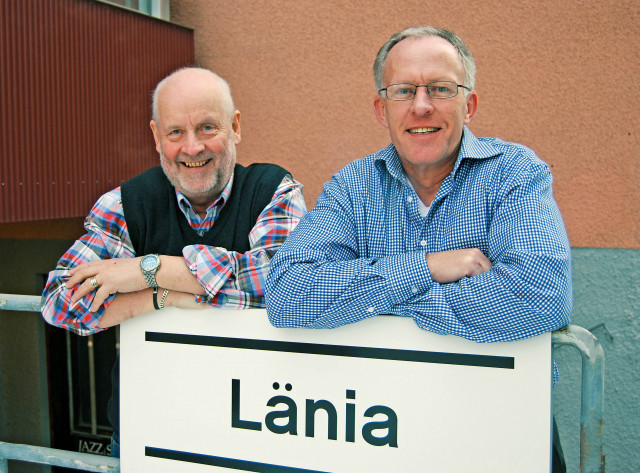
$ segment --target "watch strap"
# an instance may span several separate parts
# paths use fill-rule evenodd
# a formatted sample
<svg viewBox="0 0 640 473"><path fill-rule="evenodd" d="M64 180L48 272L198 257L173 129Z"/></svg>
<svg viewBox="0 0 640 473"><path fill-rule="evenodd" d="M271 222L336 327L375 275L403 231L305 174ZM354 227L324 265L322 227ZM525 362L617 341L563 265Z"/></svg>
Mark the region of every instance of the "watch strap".
<svg viewBox="0 0 640 473"><path fill-rule="evenodd" d="M157 287L154 287L153 292L153 303L155 310L159 310L162 308L163 304L164 300L160 300L162 305L159 306L157 297L158 289Z"/></svg>
<svg viewBox="0 0 640 473"><path fill-rule="evenodd" d="M147 273L143 273L146 282L149 287L153 287L157 289L157 283L155 277L155 273L149 272L145 272Z"/></svg>

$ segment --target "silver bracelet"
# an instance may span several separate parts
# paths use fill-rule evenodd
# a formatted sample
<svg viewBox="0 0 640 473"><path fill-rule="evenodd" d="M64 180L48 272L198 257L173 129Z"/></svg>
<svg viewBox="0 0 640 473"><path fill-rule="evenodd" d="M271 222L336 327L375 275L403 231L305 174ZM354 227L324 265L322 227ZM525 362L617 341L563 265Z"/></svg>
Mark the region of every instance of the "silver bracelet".
<svg viewBox="0 0 640 473"><path fill-rule="evenodd" d="M165 300L169 292L169 290L167 289L165 289L161 297L158 305L159 307L159 309L163 309Z"/></svg>

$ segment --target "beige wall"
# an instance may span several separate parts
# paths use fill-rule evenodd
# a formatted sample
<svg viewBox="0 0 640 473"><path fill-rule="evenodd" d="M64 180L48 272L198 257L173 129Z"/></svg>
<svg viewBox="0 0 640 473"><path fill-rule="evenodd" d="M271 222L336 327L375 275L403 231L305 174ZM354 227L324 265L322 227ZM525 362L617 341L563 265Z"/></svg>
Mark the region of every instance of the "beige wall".
<svg viewBox="0 0 640 473"><path fill-rule="evenodd" d="M312 208L324 182L345 163L386 146L389 138L372 114L373 82L370 68L378 48L393 33L408 26L427 23L451 29L463 37L474 53L478 65L477 86L481 106L470 128L478 136L491 135L529 145L551 166L555 177L555 194L561 208L573 247L640 248L638 145L639 127L638 100L640 0L576 1L541 0L533 2L467 1L426 2L420 1L322 1L296 0L260 1L250 0L220 1L172 0L171 20L195 29L196 61L228 78L242 116L242 141L238 154L241 163L269 161L285 165L304 185L308 206Z"/></svg>

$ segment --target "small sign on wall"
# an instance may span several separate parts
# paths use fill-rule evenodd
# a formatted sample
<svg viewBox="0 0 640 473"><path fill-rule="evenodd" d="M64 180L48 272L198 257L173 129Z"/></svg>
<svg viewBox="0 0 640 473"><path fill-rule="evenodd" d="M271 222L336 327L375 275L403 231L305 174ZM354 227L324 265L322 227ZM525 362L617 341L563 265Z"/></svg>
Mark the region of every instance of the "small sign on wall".
<svg viewBox="0 0 640 473"><path fill-rule="evenodd" d="M121 472L186 473L240 471L263 472L404 472L488 473L505 472L541 473L550 471L551 419L551 338L549 333L524 341L480 345L458 337L438 335L419 329L410 318L377 317L333 330L277 329L269 324L265 310L182 310L170 308L127 321L121 328Z"/></svg>

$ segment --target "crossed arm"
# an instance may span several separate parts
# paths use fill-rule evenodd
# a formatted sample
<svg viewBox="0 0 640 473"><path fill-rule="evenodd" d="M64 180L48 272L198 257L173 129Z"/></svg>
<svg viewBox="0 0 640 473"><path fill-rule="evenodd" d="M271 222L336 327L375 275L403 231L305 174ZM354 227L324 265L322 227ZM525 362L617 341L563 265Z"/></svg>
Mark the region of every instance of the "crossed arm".
<svg viewBox="0 0 640 473"><path fill-rule="evenodd" d="M347 191L339 179L327 185L315 208L302 221L273 259L267 283L267 308L270 320L276 326L331 328L365 319L380 314L388 314L412 317L418 326L436 333L457 335L480 342L513 340L533 336L568 324L572 304L569 249L563 224L550 190L550 175L542 174L504 190L493 208L481 198L475 204L468 200L461 208L474 218L491 208L492 215L487 214L486 234L483 226L484 220L472 230L456 213L434 217L436 230L424 248L418 241L408 241L412 226L407 221L406 228L397 230L398 220L388 225L383 222L386 211L376 208L367 214L362 210L373 204L358 201L360 193ZM472 241L482 233L477 244Z"/></svg>
<svg viewBox="0 0 640 473"><path fill-rule="evenodd" d="M106 328L119 324L128 319L154 310L152 299L152 289L148 287L140 269L141 256L133 258L119 258L93 261L77 266L70 271L64 287L71 289L78 285L70 300L73 305L95 290L90 281L93 276L100 287L96 290L90 308L90 312L97 312L108 297L117 294L103 313L97 327ZM204 295L205 291L196 278L189 270L182 257L162 255L160 267L155 276L160 290L169 289L164 305L192 309L200 308L204 306L197 303L194 294Z"/></svg>
<svg viewBox="0 0 640 473"><path fill-rule="evenodd" d="M85 336L139 315L153 311L152 289L148 288L139 266L139 258L133 249L121 209L119 188L104 195L95 205L85 223L87 233L73 244L59 261L55 270L51 272L42 298L42 313L46 321ZM161 265L156 274L160 294L165 289L170 289L164 305L186 308L204 307L203 303L215 306L229 304L239 307L263 307L263 283L272 255L295 226L306 210L300 184L286 176L268 206L263 210L249 236L250 250L243 254L220 248L200 245L185 247L182 256L161 255ZM101 288L95 291L90 281L93 276Z"/></svg>

